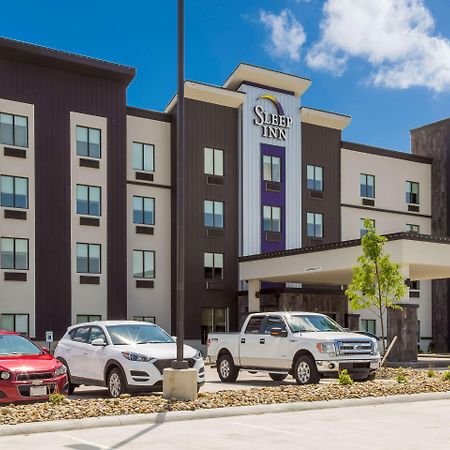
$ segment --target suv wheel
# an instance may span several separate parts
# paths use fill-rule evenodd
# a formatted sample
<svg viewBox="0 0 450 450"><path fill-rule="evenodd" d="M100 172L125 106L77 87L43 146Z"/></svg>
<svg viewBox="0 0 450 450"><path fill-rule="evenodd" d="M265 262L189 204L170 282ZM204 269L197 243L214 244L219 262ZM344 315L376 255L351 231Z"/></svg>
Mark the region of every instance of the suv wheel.
<svg viewBox="0 0 450 450"><path fill-rule="evenodd" d="M274 381L278 382L282 382L283 381L287 378L287 374L269 373L270 378Z"/></svg>
<svg viewBox="0 0 450 450"><path fill-rule="evenodd" d="M239 370L234 364L232 356L229 354L225 354L220 357L217 366L217 371L220 379L224 382L234 382L238 379Z"/></svg>
<svg viewBox="0 0 450 450"><path fill-rule="evenodd" d="M108 392L110 397L115 398L119 397L123 393L125 393L126 389L125 382L122 375L121 371L117 368L113 368L108 374L107 379L107 383Z"/></svg>
<svg viewBox="0 0 450 450"><path fill-rule="evenodd" d="M315 362L310 356L304 355L298 358L295 363L294 368L294 376L297 384L302 385L311 384L315 384L319 383L320 379L320 375L316 367Z"/></svg>

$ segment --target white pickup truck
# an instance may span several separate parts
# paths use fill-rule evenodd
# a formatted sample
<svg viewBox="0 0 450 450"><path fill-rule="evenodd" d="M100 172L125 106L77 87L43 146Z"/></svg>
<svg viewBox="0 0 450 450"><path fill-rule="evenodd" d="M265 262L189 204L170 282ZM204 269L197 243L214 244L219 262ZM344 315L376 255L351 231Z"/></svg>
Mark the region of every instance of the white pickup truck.
<svg viewBox="0 0 450 450"><path fill-rule="evenodd" d="M223 382L235 382L241 369L253 372L267 372L274 381L282 381L291 374L299 385L318 383L321 377L336 377L340 370L347 369L353 378L360 381L373 379L380 363L380 355L375 338L345 331L339 324L323 314L304 312L271 312L249 314L240 333L211 333L208 337L208 356L211 363L216 364L219 377Z"/></svg>

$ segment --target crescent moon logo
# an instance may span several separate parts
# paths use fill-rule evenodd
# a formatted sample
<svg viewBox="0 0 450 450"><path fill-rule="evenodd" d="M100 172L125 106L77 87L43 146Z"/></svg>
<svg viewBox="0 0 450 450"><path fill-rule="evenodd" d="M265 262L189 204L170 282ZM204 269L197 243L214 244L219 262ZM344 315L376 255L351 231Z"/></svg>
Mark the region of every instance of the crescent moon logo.
<svg viewBox="0 0 450 450"><path fill-rule="evenodd" d="M271 95L262 95L257 99L265 99L271 101L275 106L279 115L284 115L284 110L281 104L275 96Z"/></svg>

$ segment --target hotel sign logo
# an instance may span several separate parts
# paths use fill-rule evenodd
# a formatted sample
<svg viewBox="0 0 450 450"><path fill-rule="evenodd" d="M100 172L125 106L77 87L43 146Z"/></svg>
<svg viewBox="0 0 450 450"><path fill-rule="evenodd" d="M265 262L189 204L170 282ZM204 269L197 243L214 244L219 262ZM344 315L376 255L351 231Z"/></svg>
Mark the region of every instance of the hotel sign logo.
<svg viewBox="0 0 450 450"><path fill-rule="evenodd" d="M261 127L262 131L262 137L273 138L279 140L286 141L287 137L287 130L291 127L293 120L292 118L284 114L284 110L281 104L278 100L276 96L270 95L263 95L257 98L258 100L263 99L268 100L276 107L276 113L267 113L261 105L255 106L254 111L255 115L254 124Z"/></svg>

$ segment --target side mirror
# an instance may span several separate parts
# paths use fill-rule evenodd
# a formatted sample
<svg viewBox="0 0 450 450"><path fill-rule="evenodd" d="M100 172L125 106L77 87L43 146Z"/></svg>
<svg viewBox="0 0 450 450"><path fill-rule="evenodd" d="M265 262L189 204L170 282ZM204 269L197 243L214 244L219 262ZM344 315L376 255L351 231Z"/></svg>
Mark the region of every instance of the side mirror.
<svg viewBox="0 0 450 450"><path fill-rule="evenodd" d="M107 344L104 340L103 338L98 338L91 341L91 345L96 346L106 346Z"/></svg>
<svg viewBox="0 0 450 450"><path fill-rule="evenodd" d="M280 327L275 327L271 329L271 333L270 334L271 336L280 337L287 337L288 335L288 334L287 330Z"/></svg>

